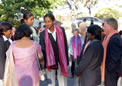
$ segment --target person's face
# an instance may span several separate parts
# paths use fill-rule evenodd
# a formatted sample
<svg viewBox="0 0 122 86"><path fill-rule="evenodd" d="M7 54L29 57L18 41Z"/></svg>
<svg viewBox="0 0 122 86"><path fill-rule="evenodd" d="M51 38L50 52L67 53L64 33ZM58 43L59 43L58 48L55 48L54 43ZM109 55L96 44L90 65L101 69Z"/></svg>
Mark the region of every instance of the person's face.
<svg viewBox="0 0 122 86"><path fill-rule="evenodd" d="M103 27L105 35L108 35L109 34L111 30L111 26L105 22L104 21L104 26Z"/></svg>
<svg viewBox="0 0 122 86"><path fill-rule="evenodd" d="M32 16L27 19L24 19L25 24L30 25L28 26L32 26L34 21L34 17Z"/></svg>
<svg viewBox="0 0 122 86"><path fill-rule="evenodd" d="M4 36L7 36L5 37L10 38L12 34L12 29L8 30L4 32L3 31Z"/></svg>
<svg viewBox="0 0 122 86"><path fill-rule="evenodd" d="M78 31L74 31L73 35L74 33L74 36L78 36L79 32L78 34Z"/></svg>
<svg viewBox="0 0 122 86"><path fill-rule="evenodd" d="M95 37L95 36L88 32L87 35L89 40L93 40Z"/></svg>
<svg viewBox="0 0 122 86"><path fill-rule="evenodd" d="M44 21L47 28L49 29L53 27L54 21L49 17L45 17Z"/></svg>

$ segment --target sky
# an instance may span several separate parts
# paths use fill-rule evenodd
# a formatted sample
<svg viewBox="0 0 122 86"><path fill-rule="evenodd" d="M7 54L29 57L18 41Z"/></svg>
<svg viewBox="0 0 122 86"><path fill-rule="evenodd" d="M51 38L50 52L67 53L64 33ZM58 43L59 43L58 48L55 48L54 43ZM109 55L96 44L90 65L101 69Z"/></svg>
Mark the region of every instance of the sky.
<svg viewBox="0 0 122 86"><path fill-rule="evenodd" d="M118 5L119 6L122 5L122 0L99 0L98 4L98 8L100 8L111 7L116 9Z"/></svg>
<svg viewBox="0 0 122 86"><path fill-rule="evenodd" d="M103 8L107 8L110 7L111 8L119 10L117 11L122 11L122 7L121 9L117 7L121 5L122 5L122 0L99 0L97 5L92 9L92 13L93 15L92 16L97 13L99 9ZM55 8L55 12L54 10L55 14L60 15L64 15L64 16L69 14L70 13L70 9L66 6L61 7L59 6L56 10ZM84 8L81 6L81 2L77 3L79 4L80 8L78 12L81 11L86 15L88 14L88 9L86 8Z"/></svg>

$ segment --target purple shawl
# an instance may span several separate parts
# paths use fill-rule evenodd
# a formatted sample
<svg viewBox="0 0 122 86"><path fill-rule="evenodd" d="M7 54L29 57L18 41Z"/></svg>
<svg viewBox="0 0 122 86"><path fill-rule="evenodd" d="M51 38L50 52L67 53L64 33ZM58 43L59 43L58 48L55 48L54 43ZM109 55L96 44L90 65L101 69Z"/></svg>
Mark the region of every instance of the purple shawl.
<svg viewBox="0 0 122 86"><path fill-rule="evenodd" d="M59 26L55 25L54 26L56 30L57 41L59 56L59 62L61 70L61 73L65 76L69 76L68 72L68 68L66 54L65 49L64 36L62 30ZM50 67L56 65L56 63L53 49L51 43L50 39L49 38L48 32L48 28L45 28L45 38L46 52L46 58L47 62L46 65L48 70L50 70Z"/></svg>
<svg viewBox="0 0 122 86"><path fill-rule="evenodd" d="M77 37L74 36L73 35L72 42L72 47L73 51L74 59L77 59L77 56L80 56L81 48L81 40L79 35L78 34L77 38L77 42L75 42L75 38ZM77 43L77 44L76 45L76 43Z"/></svg>

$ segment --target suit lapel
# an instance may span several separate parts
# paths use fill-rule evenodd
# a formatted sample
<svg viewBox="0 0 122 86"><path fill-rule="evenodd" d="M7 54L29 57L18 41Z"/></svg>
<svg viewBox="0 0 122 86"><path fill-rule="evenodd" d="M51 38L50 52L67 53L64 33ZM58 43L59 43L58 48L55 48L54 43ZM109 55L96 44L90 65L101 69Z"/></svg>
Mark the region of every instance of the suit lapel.
<svg viewBox="0 0 122 86"><path fill-rule="evenodd" d="M0 37L0 41L4 41L3 37L1 35Z"/></svg>
<svg viewBox="0 0 122 86"><path fill-rule="evenodd" d="M47 33L49 34L49 39L50 37L51 42L56 42L53 37L51 33Z"/></svg>
<svg viewBox="0 0 122 86"><path fill-rule="evenodd" d="M5 48L6 51L9 47L10 45L10 42L8 41L4 41L3 37L1 36L0 35L0 40L4 42Z"/></svg>
<svg viewBox="0 0 122 86"><path fill-rule="evenodd" d="M10 43L7 39L7 41L5 41L6 47L8 49L10 45Z"/></svg>

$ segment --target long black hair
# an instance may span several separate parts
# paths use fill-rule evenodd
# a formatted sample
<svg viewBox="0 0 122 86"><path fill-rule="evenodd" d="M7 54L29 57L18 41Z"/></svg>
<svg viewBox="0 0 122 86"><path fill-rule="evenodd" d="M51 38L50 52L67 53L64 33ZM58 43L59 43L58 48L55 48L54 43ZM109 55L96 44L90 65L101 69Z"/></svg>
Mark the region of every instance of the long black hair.
<svg viewBox="0 0 122 86"><path fill-rule="evenodd" d="M28 25L26 24L21 24L18 28L15 33L15 40L18 40L24 37L30 37L32 33L32 31Z"/></svg>
<svg viewBox="0 0 122 86"><path fill-rule="evenodd" d="M22 23L20 24L24 24L24 19L27 19L31 17L31 16L35 16L31 13L33 12L27 11L23 13L23 20L22 18L20 22Z"/></svg>

